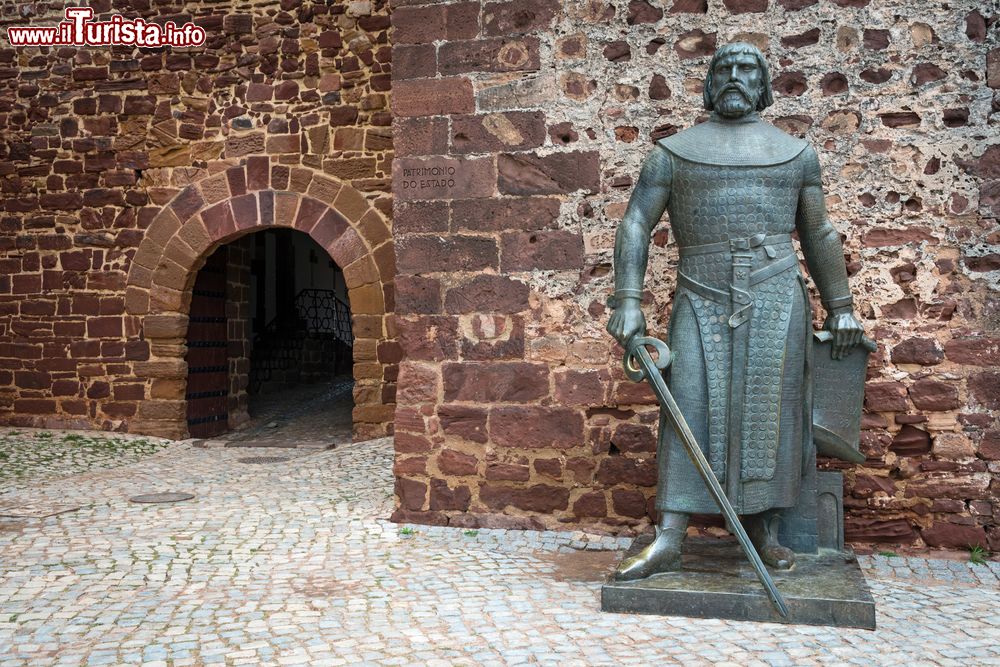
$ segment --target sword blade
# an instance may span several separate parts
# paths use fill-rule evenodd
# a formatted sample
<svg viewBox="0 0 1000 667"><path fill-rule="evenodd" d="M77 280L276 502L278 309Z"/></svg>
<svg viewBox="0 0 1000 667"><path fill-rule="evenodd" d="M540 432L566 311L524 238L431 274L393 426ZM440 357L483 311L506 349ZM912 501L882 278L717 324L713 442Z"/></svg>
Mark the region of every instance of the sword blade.
<svg viewBox="0 0 1000 667"><path fill-rule="evenodd" d="M635 346L631 351L632 356L640 361L645 375L665 412L669 421L684 445L688 454L707 487L710 494L727 520L765 590L772 604L783 618L787 618L789 613L787 606L745 530L704 455L677 404L645 346L640 344Z"/></svg>

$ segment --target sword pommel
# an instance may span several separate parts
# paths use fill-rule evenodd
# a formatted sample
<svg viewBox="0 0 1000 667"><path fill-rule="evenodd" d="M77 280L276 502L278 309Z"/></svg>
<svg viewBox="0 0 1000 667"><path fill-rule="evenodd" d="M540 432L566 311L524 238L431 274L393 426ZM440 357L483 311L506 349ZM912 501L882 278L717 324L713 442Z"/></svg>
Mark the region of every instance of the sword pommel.
<svg viewBox="0 0 1000 667"><path fill-rule="evenodd" d="M629 379L636 382L640 382L647 378L644 366L637 357L638 347L646 347L648 353L651 347L656 354L654 361L656 368L662 371L669 366L671 359L671 352L666 343L656 337L644 336L632 339L623 358L624 372ZM653 353L648 354L653 359Z"/></svg>

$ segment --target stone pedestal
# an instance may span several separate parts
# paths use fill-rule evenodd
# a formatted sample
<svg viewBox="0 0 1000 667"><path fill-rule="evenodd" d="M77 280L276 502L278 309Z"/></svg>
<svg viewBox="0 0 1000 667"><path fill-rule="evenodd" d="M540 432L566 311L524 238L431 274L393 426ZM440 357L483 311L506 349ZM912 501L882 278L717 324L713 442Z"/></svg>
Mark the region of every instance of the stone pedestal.
<svg viewBox="0 0 1000 667"><path fill-rule="evenodd" d="M875 629L875 604L853 552L821 549L815 554L798 554L796 564L791 571L769 570L790 611L789 618L783 619L776 612L737 542L704 538L688 538L684 545L683 562L681 571L655 575L644 580L628 582L608 581L602 588L602 611L787 623ZM626 557L631 556L650 542L651 536L636 538Z"/></svg>

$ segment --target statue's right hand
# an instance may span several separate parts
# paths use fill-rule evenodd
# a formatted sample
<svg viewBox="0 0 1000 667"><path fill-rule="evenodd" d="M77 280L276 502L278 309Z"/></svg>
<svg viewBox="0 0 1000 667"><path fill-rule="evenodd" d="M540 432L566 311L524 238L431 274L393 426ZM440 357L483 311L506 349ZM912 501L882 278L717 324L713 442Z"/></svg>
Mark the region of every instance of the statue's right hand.
<svg viewBox="0 0 1000 667"><path fill-rule="evenodd" d="M613 312L607 326L607 331L626 349L630 340L637 335L646 335L646 323L644 315L637 300L625 299Z"/></svg>

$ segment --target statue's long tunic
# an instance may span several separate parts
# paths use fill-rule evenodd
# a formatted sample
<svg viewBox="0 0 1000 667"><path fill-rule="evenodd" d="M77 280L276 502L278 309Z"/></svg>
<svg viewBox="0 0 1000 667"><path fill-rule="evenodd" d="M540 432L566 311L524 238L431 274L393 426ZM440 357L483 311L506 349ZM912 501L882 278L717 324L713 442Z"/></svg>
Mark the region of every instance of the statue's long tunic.
<svg viewBox="0 0 1000 667"><path fill-rule="evenodd" d="M804 461L811 460L810 382L811 312L791 233L795 230L800 191L810 180L819 181L817 154L804 143L757 119L739 123L708 122L659 141L669 155L670 196L666 207L680 256L668 341L675 356L668 377L669 387L737 512L745 515L796 504ZM719 512L673 430L660 419L658 510L692 513Z"/></svg>

